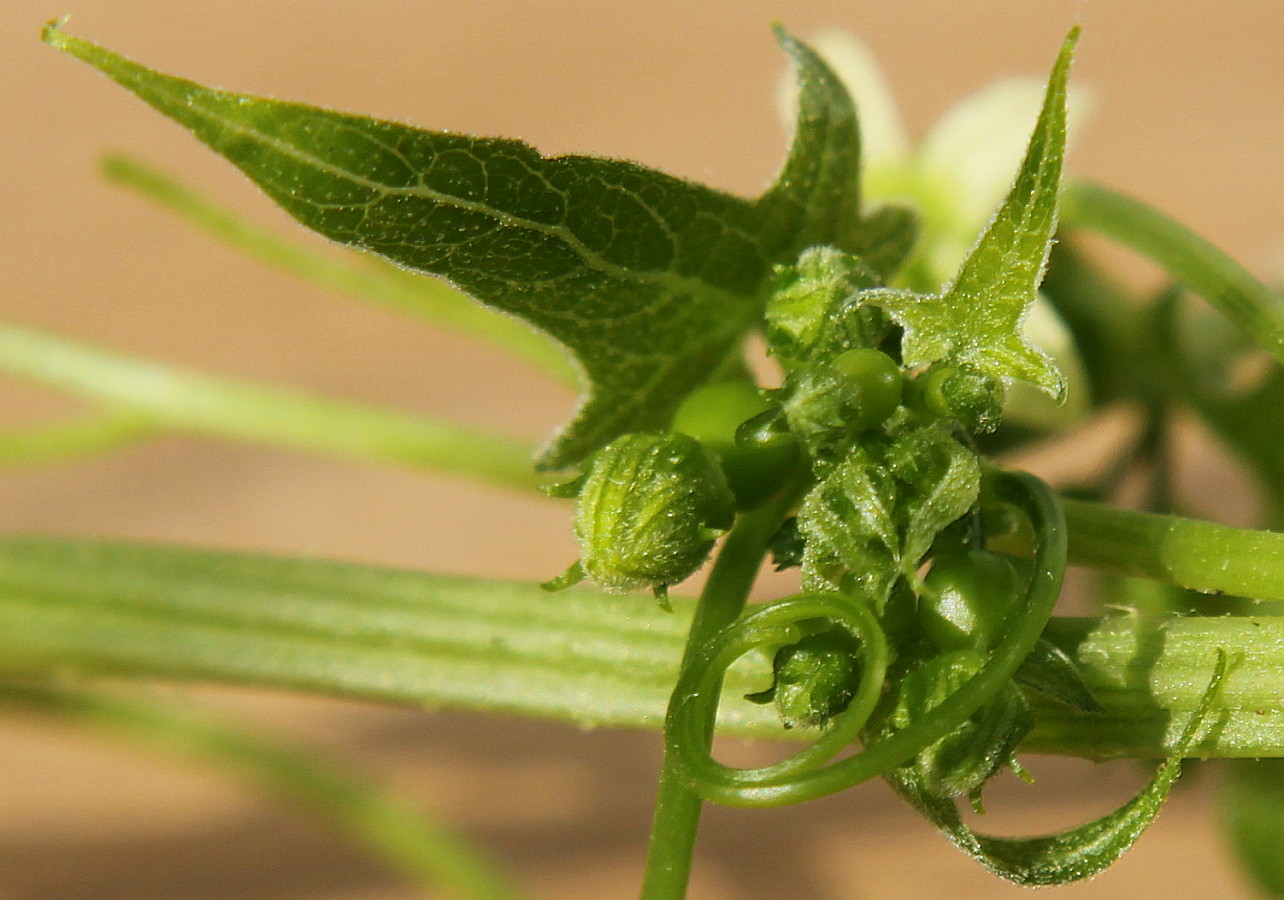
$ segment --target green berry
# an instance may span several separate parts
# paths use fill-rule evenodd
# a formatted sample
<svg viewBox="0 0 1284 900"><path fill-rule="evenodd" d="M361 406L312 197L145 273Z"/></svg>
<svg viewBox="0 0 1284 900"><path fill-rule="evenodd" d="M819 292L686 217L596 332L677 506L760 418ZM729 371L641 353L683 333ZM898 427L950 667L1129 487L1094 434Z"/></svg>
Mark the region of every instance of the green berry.
<svg viewBox="0 0 1284 900"><path fill-rule="evenodd" d="M920 413L936 418L951 418L976 431L989 432L998 426L1001 416L1004 391L1001 381L969 367L937 364L910 382L906 393L909 405Z"/></svg>
<svg viewBox="0 0 1284 900"><path fill-rule="evenodd" d="M790 435L771 426L774 408L751 383L743 381L726 381L705 385L686 397L673 417L672 430L696 439L719 458L723 472L740 508L747 509L756 506L774 493L797 457L796 443ZM763 426L746 433L741 427L753 420Z"/></svg>
<svg viewBox="0 0 1284 900"><path fill-rule="evenodd" d="M983 550L970 550L962 554L945 556L935 560L925 580L925 587L919 601L919 621L924 632L941 650L987 649L996 643L1020 590L1020 579L1012 563L998 554Z"/></svg>
<svg viewBox="0 0 1284 900"><path fill-rule="evenodd" d="M903 377L899 366L887 354L871 349L852 349L839 354L831 363L832 367L852 380L860 397L860 415L863 422L859 427L872 427L886 421L902 402Z"/></svg>

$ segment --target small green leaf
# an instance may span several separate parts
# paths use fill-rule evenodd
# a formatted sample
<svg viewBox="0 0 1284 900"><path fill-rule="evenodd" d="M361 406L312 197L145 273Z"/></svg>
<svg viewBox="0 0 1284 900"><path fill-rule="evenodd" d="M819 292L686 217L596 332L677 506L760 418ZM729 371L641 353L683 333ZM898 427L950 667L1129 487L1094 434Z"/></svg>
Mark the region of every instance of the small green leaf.
<svg viewBox="0 0 1284 900"><path fill-rule="evenodd" d="M896 770L888 777L894 788L950 838L958 847L1001 877L1025 886L1060 885L1094 876L1110 866L1130 848L1157 815L1181 771L1181 762L1193 745L1223 687L1228 666L1227 653L1218 651L1214 675L1179 739L1148 785L1136 796L1113 813L1079 827L1051 835L1023 839L1001 838L978 834L963 822L954 801L934 796L920 773L907 768Z"/></svg>
<svg viewBox="0 0 1284 900"><path fill-rule="evenodd" d="M1041 280L1056 223L1056 210L1066 136L1066 90L1069 67L1078 35L1077 28L1068 35L1051 74L1041 113L1014 185L996 215L962 265L953 283L939 295L922 295L901 291L872 291L865 300L883 307L905 327L903 354L906 365L920 366L943 360L967 364L989 375L1026 380L1061 398L1065 392L1065 382L1048 357L1023 338L1021 324Z"/></svg>

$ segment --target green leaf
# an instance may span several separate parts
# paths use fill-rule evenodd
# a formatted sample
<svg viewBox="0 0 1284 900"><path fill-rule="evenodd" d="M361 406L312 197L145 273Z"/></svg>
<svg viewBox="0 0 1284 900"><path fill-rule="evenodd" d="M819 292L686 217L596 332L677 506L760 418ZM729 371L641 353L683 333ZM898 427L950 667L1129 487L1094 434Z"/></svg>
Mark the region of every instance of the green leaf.
<svg viewBox="0 0 1284 900"><path fill-rule="evenodd" d="M859 244L857 171L858 133L850 100L817 57L784 34L780 39L801 64L803 87L799 133L780 181L759 203L740 199L630 163L582 156L544 157L520 141L427 131L400 124L217 90L153 71L63 31L55 23L45 30L45 40L94 66L182 125L242 170L297 220L335 241L379 254L407 268L440 275L485 304L515 315L556 337L577 356L591 389L576 418L543 455L544 467L570 466L623 432L663 427L681 397L700 384L733 352L760 315L760 287L772 264L790 260L809 243Z"/></svg>
<svg viewBox="0 0 1284 900"><path fill-rule="evenodd" d="M323 288L345 293L427 321L501 348L562 383L575 387L579 378L564 350L523 322L481 305L437 279L403 269L379 257L355 252L343 259L324 253L298 240L285 239L204 197L163 172L139 160L113 154L102 161L102 172L109 180L133 190L174 213L178 217L245 254Z"/></svg>
<svg viewBox="0 0 1284 900"><path fill-rule="evenodd" d="M759 238L760 218L753 204L627 162L574 156L545 158L523 142L426 131L395 123L211 89L152 71L51 26L45 39L104 72L229 159L302 223L335 241L378 253L406 267L440 275L483 302L526 319L566 344L582 363L593 388L577 418L543 458L547 467L570 465L621 432L661 426L679 398L702 380L726 357L756 316L754 295L776 252Z"/></svg>
<svg viewBox="0 0 1284 900"><path fill-rule="evenodd" d="M1065 390L1064 381L1048 357L1022 337L1021 325L1042 277L1056 223L1056 211L1066 136L1066 91L1069 67L1078 35L1077 28L1068 35L1052 71L1042 109L1014 185L996 215L961 266L954 282L939 295L922 295L901 291L878 291L867 294L867 301L882 306L905 327L903 354L906 365L916 367L943 360L965 364L995 377L1009 377L1027 381L1061 398Z"/></svg>
<svg viewBox="0 0 1284 900"><path fill-rule="evenodd" d="M796 236L798 249L829 243L849 251L853 242L859 243L862 230L860 211L860 134L856 111L848 92L826 62L814 51L776 25L774 32L782 47L795 61L799 91L795 136L785 166L761 202Z"/></svg>
<svg viewBox="0 0 1284 900"><path fill-rule="evenodd" d="M1110 866L1131 847L1157 815L1181 771L1181 762L1190 750L1224 684L1229 661L1225 652L1219 650L1214 675L1180 737L1150 782L1137 796L1114 812L1079 827L1051 835L1023 839L1001 838L978 834L963 822L954 801L934 796L920 774L909 768L897 769L888 777L894 788L948 836L961 849L1001 877L1025 886L1060 885L1094 876Z"/></svg>
<svg viewBox="0 0 1284 900"><path fill-rule="evenodd" d="M786 164L772 187L759 202L768 210L775 229L783 227L795 235L795 251L827 244L861 257L866 265L886 280L907 257L917 233L917 221L913 214L900 207L884 207L863 218L861 211L861 138L856 108L843 82L819 54L777 26L774 31L783 48L793 57L797 68L798 104L795 135Z"/></svg>
<svg viewBox="0 0 1284 900"><path fill-rule="evenodd" d="M1279 851L1284 842L1284 760L1238 760L1230 763L1223 801L1223 813L1231 845L1240 861L1266 895L1274 897L1284 896L1284 859Z"/></svg>

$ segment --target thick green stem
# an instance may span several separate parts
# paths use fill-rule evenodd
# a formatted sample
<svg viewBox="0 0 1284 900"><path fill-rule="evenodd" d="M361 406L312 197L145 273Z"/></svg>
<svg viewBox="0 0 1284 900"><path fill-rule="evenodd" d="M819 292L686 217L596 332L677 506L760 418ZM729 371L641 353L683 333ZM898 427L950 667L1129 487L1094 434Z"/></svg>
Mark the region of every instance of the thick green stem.
<svg viewBox="0 0 1284 900"><path fill-rule="evenodd" d="M1099 504L1065 500L1064 508L1070 535L1069 554L1071 564L1112 571L1124 575L1158 581L1206 593L1234 595L1259 600L1284 600L1284 533L1244 529L1180 517L1128 511Z"/></svg>
<svg viewBox="0 0 1284 900"><path fill-rule="evenodd" d="M683 653L682 669L686 670L693 662L695 650L739 617L755 580L769 541L797 496L794 490L785 490L778 500L742 517L725 542L696 608ZM674 754L666 749L657 796L643 886L641 893L642 900L671 900L685 896L703 801L690 785L683 780ZM715 725L716 704L711 704L705 727L710 736Z"/></svg>
<svg viewBox="0 0 1284 900"><path fill-rule="evenodd" d="M674 597L674 614L665 614L649 596L605 594L579 587L552 597L535 585L399 571L331 562L240 555L180 548L12 537L0 539L0 668L37 673L61 672L258 686L414 706L444 706L535 716L586 725L660 729L677 674L694 603ZM1163 758L1176 738L1169 723L1185 721L1206 689L1209 652L1220 647L1230 651L1232 668L1213 712L1218 724L1194 749L1207 756L1284 756L1284 618L1120 616L1101 619L1054 619L1045 635L1075 659L1104 712L1088 715L1049 702L1037 708L1037 726L1025 749L1071 756ZM732 668L718 713L720 734L791 740L816 740L808 729L783 730L773 709L741 698L770 684L770 666L757 672Z"/></svg>
<svg viewBox="0 0 1284 900"><path fill-rule="evenodd" d="M321 397L302 391L225 379L110 352L18 326L0 323L0 372L78 394L149 421L153 426L252 441L348 458L443 472L509 488L532 489L540 482L533 468L533 448L514 440L407 413Z"/></svg>

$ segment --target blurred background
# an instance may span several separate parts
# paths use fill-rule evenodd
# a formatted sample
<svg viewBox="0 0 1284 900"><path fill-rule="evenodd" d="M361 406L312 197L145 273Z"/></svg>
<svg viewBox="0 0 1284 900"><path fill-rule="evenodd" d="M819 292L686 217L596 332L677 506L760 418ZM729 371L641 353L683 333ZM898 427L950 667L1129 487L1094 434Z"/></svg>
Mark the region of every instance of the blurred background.
<svg viewBox="0 0 1284 900"><path fill-rule="evenodd" d="M238 255L99 177L98 160L109 149L143 156L259 222L289 233L294 227L234 170L121 89L38 42L40 24L72 12L71 30L157 68L223 87L464 132L520 136L546 152L585 152L630 158L731 191L753 195L770 180L785 150L774 94L784 62L767 26L777 20L804 38L830 26L853 30L877 52L913 136L957 100L1004 74L1044 75L1071 24L1085 27L1073 79L1091 89L1096 105L1073 150L1068 169L1138 195L1171 213L1263 275L1284 271L1284 118L1280 117L1284 13L1279 1L1114 3L1049 0L889 3L818 0L545 0L248 2L11 0L0 6L0 242L5 274L0 317L139 354L241 377L257 377L497 427L537 442L569 413L574 397L488 349L304 285ZM551 577L575 556L565 505L419 475L200 439L168 438L98 459L0 472L0 530L148 539L529 579ZM0 717L0 899L389 900L412 895L338 839L223 776L33 718ZM479 839L539 898L628 897L637 890L659 751L656 735L601 732L459 714L434 714L260 694L158 685L158 697L200 700L358 763ZM877 783L796 810L708 812L692 898L949 898L1018 896L951 848ZM1133 852L1096 882L1063 890L1072 897L1251 896L1223 854L1209 810L1215 780L1196 772ZM1107 812L1141 783L1141 767L1033 760L1036 789L999 785L990 798L992 830L1050 830ZM74 401L0 381L0 424L33 422L77 410ZM1145 285L1157 276L1119 253L1110 257L1126 278Z"/></svg>

